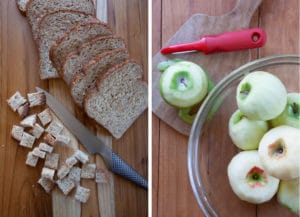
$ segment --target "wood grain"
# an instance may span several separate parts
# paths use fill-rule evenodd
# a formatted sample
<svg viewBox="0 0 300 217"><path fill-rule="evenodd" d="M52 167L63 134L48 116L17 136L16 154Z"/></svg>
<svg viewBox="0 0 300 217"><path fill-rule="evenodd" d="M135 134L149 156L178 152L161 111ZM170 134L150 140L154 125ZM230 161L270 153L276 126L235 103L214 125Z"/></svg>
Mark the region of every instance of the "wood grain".
<svg viewBox="0 0 300 217"><path fill-rule="evenodd" d="M181 216L179 217L204 216L196 201L189 182L187 172L187 146L188 138L183 136L171 127L161 120L154 114L152 120L153 129L152 133L153 141L153 157L152 161L153 171L153 190L152 194L153 198L153 216L158 217ZM261 27L265 29L268 35L268 40L265 46L261 49L252 50L249 56L249 60L277 54L300 53L299 40L299 1L294 0L288 2L281 0L262 0L262 4L249 22L251 27ZM222 1L214 0L207 1L203 0L188 0L183 2L179 0L153 0L153 33L153 39L152 48L153 56L177 31L193 14L201 13L213 16L220 16L229 12L233 9L237 2L236 0L226 0ZM223 217L238 217L242 216L261 217L265 217L282 216L286 217L295 216L285 209L276 207L276 198L270 202L258 207L241 202L239 206L232 207L225 201L238 200L226 194L228 186L224 186L224 174L220 175L214 174L216 181L207 178L215 187L209 194L216 194L218 198L218 208ZM211 171L218 171L218 163L223 161L218 159L219 155L213 159L203 149L203 156L207 155L206 162L200 162L206 167L210 161ZM232 153L231 148L223 148L216 153L222 153L222 157L228 153ZM216 133L209 136L219 138L221 133ZM209 153L217 151L215 149L209 148ZM225 75L224 72L220 72L220 78ZM227 127L222 123L222 129ZM218 146L218 144L209 144L212 146ZM245 207L248 212L243 212ZM210 72L210 67L206 69Z"/></svg>
<svg viewBox="0 0 300 217"><path fill-rule="evenodd" d="M39 178L42 166L41 161L36 169L30 168L25 165L27 150L18 146L17 142L10 138L10 131L13 124L20 121L19 117L8 108L6 101L17 89L23 94L35 91L35 86L39 86L47 90L59 100L84 123L107 142L111 144L116 152L143 175L147 178L147 152L148 148L147 125L147 111L143 114L121 140L113 140L107 131L95 126L94 122L86 117L82 110L76 107L72 101L67 87L61 80L41 81L39 77L37 52L32 38L29 26L25 18L21 16L17 9L14 1L2 0L0 4L0 90L0 157L1 161L0 168L0 216L11 217L27 217L78 216L83 217L110 216L131 216L135 217L147 216L147 192L143 189L138 187L119 177L115 177L111 184L106 186L97 185L91 181L84 181L80 184L90 187L92 192L89 204L82 205L69 197L65 198L58 192L54 192L52 196L45 193L36 182ZM102 13L101 20L104 15L118 36L125 38L132 57L142 64L144 68L144 80L147 80L147 25L147 1L131 0L122 2L115 0L113 1L104 1L104 5L108 10L107 14ZM98 157L92 157L93 162L103 166L102 160ZM104 8L98 8L99 12Z"/></svg>

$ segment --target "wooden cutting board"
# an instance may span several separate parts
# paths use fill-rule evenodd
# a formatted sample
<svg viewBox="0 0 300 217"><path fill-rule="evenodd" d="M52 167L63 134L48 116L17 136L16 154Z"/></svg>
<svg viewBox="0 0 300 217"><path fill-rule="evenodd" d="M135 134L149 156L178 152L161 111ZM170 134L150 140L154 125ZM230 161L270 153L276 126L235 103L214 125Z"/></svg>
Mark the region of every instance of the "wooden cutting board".
<svg viewBox="0 0 300 217"><path fill-rule="evenodd" d="M153 57L152 68L152 108L155 115L179 132L185 135L189 135L191 126L182 121L178 116L178 110L166 104L161 97L159 91L159 85L160 73L157 69L157 65L162 61L174 58L180 58L192 61L198 64L207 72L212 75L212 80L216 83L220 81L224 76L228 74L234 69L248 62L251 58L249 49L244 51L220 53L206 55L200 52L177 54L163 55L159 52ZM195 41L200 39L205 35L219 34L225 32L248 28L252 17L254 13L259 6L262 0L238 0L236 5L232 11L224 15L218 16L210 16L203 14L196 14L189 18L164 46Z"/></svg>

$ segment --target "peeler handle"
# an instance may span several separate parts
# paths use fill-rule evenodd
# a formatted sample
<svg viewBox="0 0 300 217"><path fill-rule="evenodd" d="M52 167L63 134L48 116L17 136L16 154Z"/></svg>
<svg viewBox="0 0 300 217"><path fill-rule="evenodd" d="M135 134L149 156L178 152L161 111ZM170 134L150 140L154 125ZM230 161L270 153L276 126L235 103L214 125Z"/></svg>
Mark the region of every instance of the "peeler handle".
<svg viewBox="0 0 300 217"><path fill-rule="evenodd" d="M249 49L258 48L264 45L266 41L266 34L264 30L260 28L254 28L250 29L242 30L231 32L227 32L219 35L205 36L203 38L205 42L204 44L205 44L203 51L207 54L213 53L216 52L233 51Z"/></svg>

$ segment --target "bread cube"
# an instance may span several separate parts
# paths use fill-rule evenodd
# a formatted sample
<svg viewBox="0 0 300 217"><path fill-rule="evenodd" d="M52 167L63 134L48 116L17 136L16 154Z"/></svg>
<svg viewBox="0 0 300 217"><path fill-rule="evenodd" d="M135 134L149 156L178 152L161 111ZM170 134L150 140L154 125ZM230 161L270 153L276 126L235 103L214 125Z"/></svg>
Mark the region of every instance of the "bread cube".
<svg viewBox="0 0 300 217"><path fill-rule="evenodd" d="M53 188L55 183L51 180L43 177L42 177L38 180L38 184L40 184L43 189L48 193L50 193Z"/></svg>
<svg viewBox="0 0 300 217"><path fill-rule="evenodd" d="M74 181L67 177L66 178L57 180L57 182L56 182L61 191L65 194L63 195L68 195L75 186L75 185Z"/></svg>
<svg viewBox="0 0 300 217"><path fill-rule="evenodd" d="M36 114L34 114L29 116L28 116L23 119L20 123L20 125L24 127L28 127L33 128L37 118L36 119Z"/></svg>
<svg viewBox="0 0 300 217"><path fill-rule="evenodd" d="M41 142L39 145L39 149L42 151L49 153L52 153L53 149L53 146L51 146L45 143Z"/></svg>
<svg viewBox="0 0 300 217"><path fill-rule="evenodd" d="M59 158L59 154L57 153L47 153L46 156L44 166L52 169L56 169L54 170L58 169Z"/></svg>
<svg viewBox="0 0 300 217"><path fill-rule="evenodd" d="M83 186L77 186L76 192L75 195L75 199L83 203L86 203L88 201L90 194L90 189L82 187Z"/></svg>
<svg viewBox="0 0 300 217"><path fill-rule="evenodd" d="M32 149L30 148L32 148L35 141L35 137L28 133L24 132L23 132L21 140L19 144L19 145L24 147Z"/></svg>
<svg viewBox="0 0 300 217"><path fill-rule="evenodd" d="M54 169L50 169L46 167L43 167L41 174L41 177L52 180L54 179L55 170Z"/></svg>
<svg viewBox="0 0 300 217"><path fill-rule="evenodd" d="M31 134L37 139L39 139L43 133L44 132L44 128L37 123L35 123L31 131Z"/></svg>
<svg viewBox="0 0 300 217"><path fill-rule="evenodd" d="M33 154L34 155L40 158L44 159L46 155L46 152L42 151L37 147L35 147L32 152Z"/></svg>
<svg viewBox="0 0 300 217"><path fill-rule="evenodd" d="M37 167L36 166L38 162L38 158L39 159L37 156L33 155L33 153L31 152L28 152L26 160L26 165L33 167Z"/></svg>
<svg viewBox="0 0 300 217"><path fill-rule="evenodd" d="M74 156L70 156L72 157L67 158L65 162L67 166L71 168L72 167L78 162L77 158Z"/></svg>
<svg viewBox="0 0 300 217"><path fill-rule="evenodd" d="M34 93L28 93L27 96L29 102L29 106L31 107L45 105L46 101L46 97L44 93L42 92L36 92Z"/></svg>
<svg viewBox="0 0 300 217"><path fill-rule="evenodd" d="M67 166L69 165L63 164L59 169L57 173L57 175L59 179L63 179L67 174L68 176L69 171L70 173L71 167Z"/></svg>
<svg viewBox="0 0 300 217"><path fill-rule="evenodd" d="M11 133L11 135L15 140L20 141L21 141L23 135L24 129L25 128L20 126L14 125L13 125Z"/></svg>
<svg viewBox="0 0 300 217"><path fill-rule="evenodd" d="M58 135L56 136L55 145L68 145L70 142L71 141L70 138L64 135Z"/></svg>
<svg viewBox="0 0 300 217"><path fill-rule="evenodd" d="M96 164L85 164L82 166L81 177L82 178L89 179L93 179L95 178Z"/></svg>
<svg viewBox="0 0 300 217"><path fill-rule="evenodd" d="M55 137L56 137L60 134L64 127L57 121L52 121L46 129L45 131Z"/></svg>
<svg viewBox="0 0 300 217"><path fill-rule="evenodd" d="M28 115L29 109L29 104L27 101L25 104L20 106L17 110L17 111L19 115L22 119L26 117Z"/></svg>
<svg viewBox="0 0 300 217"><path fill-rule="evenodd" d="M50 111L49 108L46 108L45 110L38 114L38 117L41 122L43 126L45 126L52 121L52 116Z"/></svg>
<svg viewBox="0 0 300 217"><path fill-rule="evenodd" d="M47 133L43 138L44 141L48 144L52 146L56 145L55 144L55 139L51 134Z"/></svg>
<svg viewBox="0 0 300 217"><path fill-rule="evenodd" d="M27 101L20 93L18 90L14 95L10 97L7 101L8 104L13 111L16 112L17 109Z"/></svg>
<svg viewBox="0 0 300 217"><path fill-rule="evenodd" d="M69 173L68 176L68 177L77 183L80 182L81 178L81 168L77 167L72 167L72 168Z"/></svg>
<svg viewBox="0 0 300 217"><path fill-rule="evenodd" d="M89 156L85 153L78 149L78 150L75 151L74 155L82 164L86 164L89 160Z"/></svg>

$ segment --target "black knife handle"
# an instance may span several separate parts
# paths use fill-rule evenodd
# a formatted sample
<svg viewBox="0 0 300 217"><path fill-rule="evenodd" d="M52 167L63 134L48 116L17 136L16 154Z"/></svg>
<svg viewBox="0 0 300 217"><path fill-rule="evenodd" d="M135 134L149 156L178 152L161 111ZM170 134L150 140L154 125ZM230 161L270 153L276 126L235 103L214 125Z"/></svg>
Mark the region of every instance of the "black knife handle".
<svg viewBox="0 0 300 217"><path fill-rule="evenodd" d="M129 180L142 187L146 189L148 189L148 185L147 180L146 180L137 172L124 161L116 154L113 151L112 153L112 165L111 169L114 173L119 175Z"/></svg>

